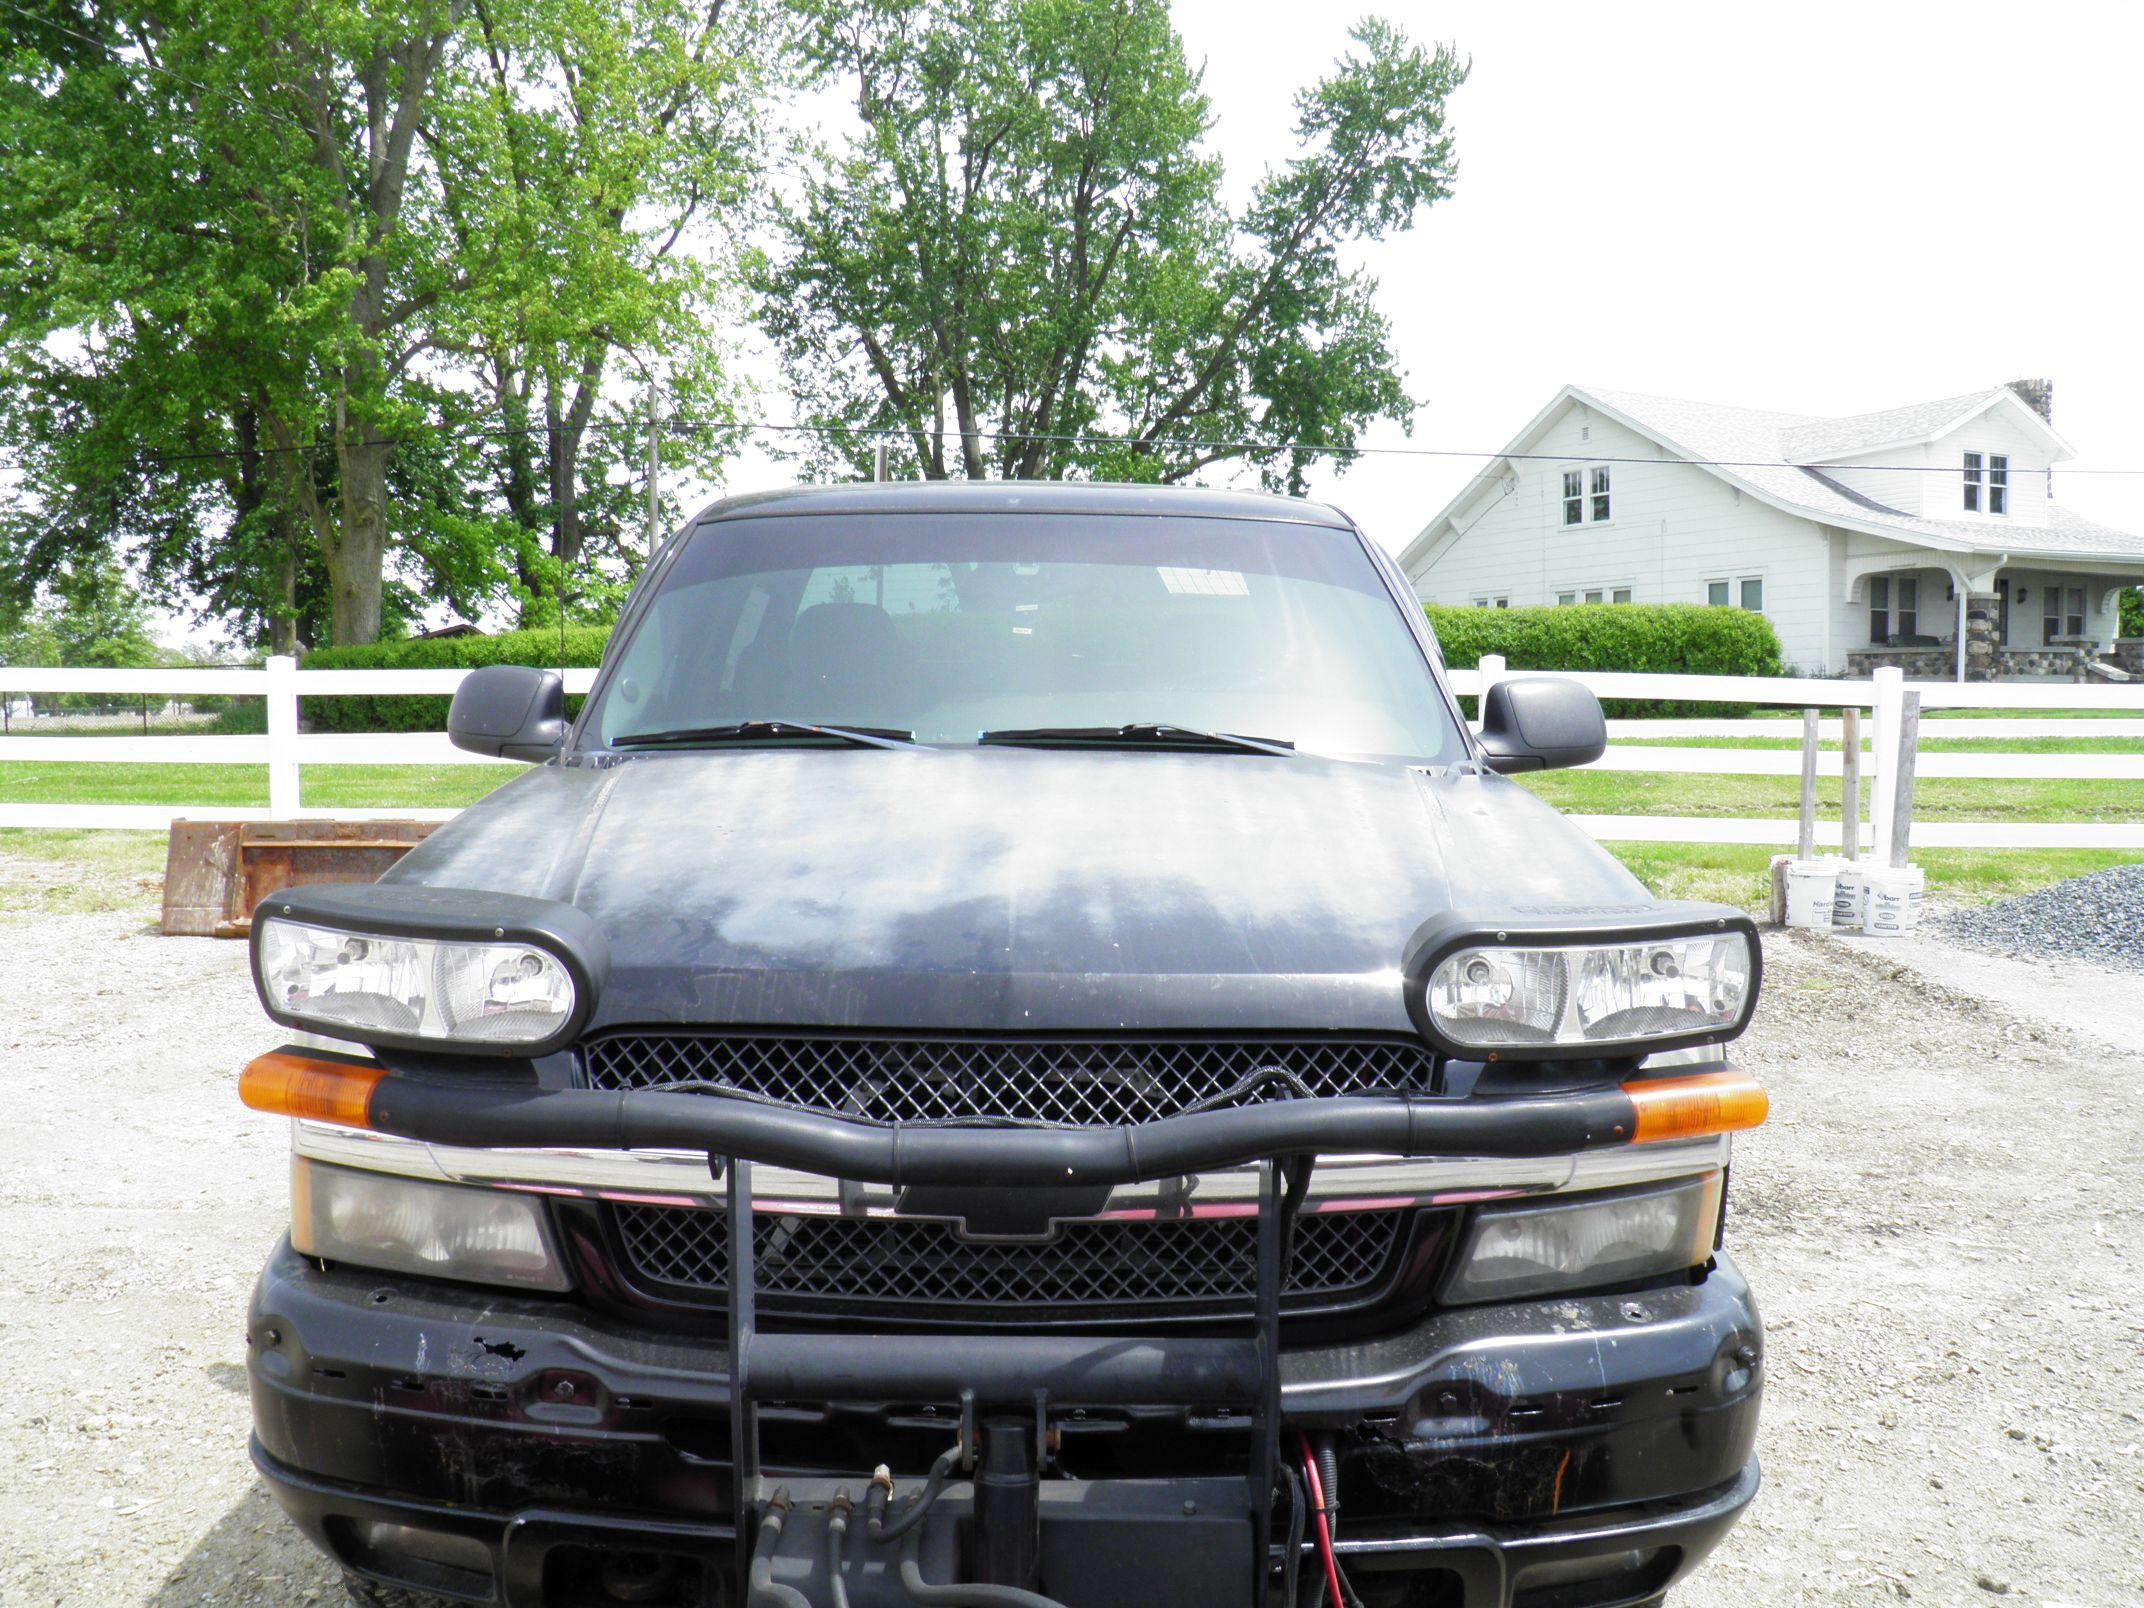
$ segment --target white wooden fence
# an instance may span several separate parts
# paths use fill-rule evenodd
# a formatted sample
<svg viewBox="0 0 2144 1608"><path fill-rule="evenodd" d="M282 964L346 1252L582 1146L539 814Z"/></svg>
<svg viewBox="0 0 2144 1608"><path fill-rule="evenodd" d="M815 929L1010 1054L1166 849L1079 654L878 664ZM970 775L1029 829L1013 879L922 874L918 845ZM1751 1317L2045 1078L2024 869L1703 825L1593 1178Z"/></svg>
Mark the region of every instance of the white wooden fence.
<svg viewBox="0 0 2144 1608"><path fill-rule="evenodd" d="M300 735L297 716L302 699L356 695L452 694L465 672L460 670L301 670L289 658L272 658L263 669L86 670L0 667L0 699L25 693L261 697L267 704L265 735L60 736L25 733L0 737L0 759L129 764L220 763L267 765L268 807L0 804L0 827L163 828L174 818L283 819L300 814L300 770L307 765L492 763L453 748L442 733ZM2133 711L2136 718L1946 720L1923 727L1926 737L2134 737L2144 733L2144 688L2053 684L1906 682L1898 669L1883 669L1871 680L1727 677L1598 672L1569 673L1601 697L1874 712L1868 809L1879 856L1887 849L1900 705L1909 684L1925 709L1984 708L2006 711ZM1915 822L1911 839L1917 847L2090 847L2144 850L2144 820L2109 822ZM1919 777L2097 780L2144 779L2144 755L1923 753L1914 767ZM1788 846L1796 840L1796 820L1574 813L1576 823L1607 840ZM1677 748L1624 743L1613 746L1591 769L1701 775L1797 775L1801 756L1792 748ZM1800 723L1739 719L1611 721L1611 736L1798 738ZM1499 657L1485 656L1480 667L1450 672L1455 692L1477 695L1500 678L1559 673L1509 670ZM453 810L305 810L309 818L351 818L388 813L404 818L443 819ZM587 692L596 672L585 668L565 671L568 692ZM1819 841L1834 845L1841 834L1836 820L1819 823ZM1841 754L1819 759L1826 775L1840 774ZM1838 737L1836 719L1823 735Z"/></svg>

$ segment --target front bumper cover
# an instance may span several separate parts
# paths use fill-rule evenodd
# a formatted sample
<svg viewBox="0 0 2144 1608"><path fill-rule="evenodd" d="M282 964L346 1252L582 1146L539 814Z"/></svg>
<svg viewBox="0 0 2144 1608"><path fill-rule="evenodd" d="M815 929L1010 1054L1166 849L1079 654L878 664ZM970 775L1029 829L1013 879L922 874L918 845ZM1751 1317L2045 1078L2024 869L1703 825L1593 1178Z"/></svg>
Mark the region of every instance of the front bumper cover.
<svg viewBox="0 0 2144 1608"><path fill-rule="evenodd" d="M346 1564L406 1583L521 1606L555 1600L560 1561L624 1547L720 1567L733 1550L725 1346L616 1324L573 1304L313 1265L282 1247L261 1276L247 1328L258 1462L283 1504L316 1541ZM1535 1588L1578 1591L1558 1602L1639 1602L1665 1588L1714 1546L1755 1491L1754 1438L1761 1383L1762 1330L1742 1278L1724 1257L1700 1284L1438 1313L1400 1333L1368 1342L1281 1352L1284 1425L1336 1435L1349 1514L1340 1549L1357 1571L1444 1571L1466 1608L1530 1601ZM409 1562L378 1538L404 1532L454 1534L453 1564ZM819 1463L861 1486L866 1459Z"/></svg>

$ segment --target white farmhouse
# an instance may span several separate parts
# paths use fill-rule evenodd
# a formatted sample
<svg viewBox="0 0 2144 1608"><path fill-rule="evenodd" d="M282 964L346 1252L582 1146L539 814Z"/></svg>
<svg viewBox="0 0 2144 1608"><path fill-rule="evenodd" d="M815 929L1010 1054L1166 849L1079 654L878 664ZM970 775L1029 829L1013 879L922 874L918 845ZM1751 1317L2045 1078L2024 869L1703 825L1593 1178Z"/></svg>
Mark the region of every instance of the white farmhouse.
<svg viewBox="0 0 2144 1608"><path fill-rule="evenodd" d="M2021 381L1972 394L1850 417L1825 419L1567 385L1401 554L1402 566L1425 602L1496 607L1618 602L1711 604L1761 610L1772 622L1789 664L1805 673L1863 673L1880 663L1901 663L1910 677L1974 679L2144 674L2144 641L2117 641L2117 593L2144 579L2144 538L2085 521L2053 500L2050 466L2074 454L2051 424L2051 385Z"/></svg>

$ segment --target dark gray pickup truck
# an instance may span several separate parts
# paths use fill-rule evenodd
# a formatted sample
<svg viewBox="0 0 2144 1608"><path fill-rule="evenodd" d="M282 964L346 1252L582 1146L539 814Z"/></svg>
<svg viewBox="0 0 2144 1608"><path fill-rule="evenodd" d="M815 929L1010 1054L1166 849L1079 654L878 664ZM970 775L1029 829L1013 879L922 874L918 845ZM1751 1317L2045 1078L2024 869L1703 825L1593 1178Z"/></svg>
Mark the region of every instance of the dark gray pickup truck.
<svg viewBox="0 0 2144 1608"><path fill-rule="evenodd" d="M362 1602L843 1608L871 1605L1364 1604L1371 1608L1603 1608L1656 1601L1718 1542L1754 1494L1763 1331L1721 1239L1731 1134L1763 1121L1764 1092L1723 1057L1756 1005L1761 951L1743 913L1652 899L1614 860L1503 774L1597 758L1606 732L1591 693L1549 677L1500 681L1469 731L1422 613L1390 560L1335 510L1278 498L1146 488L1012 484L828 488L733 500L706 511L652 560L575 718L556 674L503 665L467 677L449 722L458 744L533 766L436 833L376 886L292 890L258 909L250 940L261 1001L294 1040L245 1069L247 1103L295 1118L291 1231L261 1275L247 1322L256 1466Z"/></svg>

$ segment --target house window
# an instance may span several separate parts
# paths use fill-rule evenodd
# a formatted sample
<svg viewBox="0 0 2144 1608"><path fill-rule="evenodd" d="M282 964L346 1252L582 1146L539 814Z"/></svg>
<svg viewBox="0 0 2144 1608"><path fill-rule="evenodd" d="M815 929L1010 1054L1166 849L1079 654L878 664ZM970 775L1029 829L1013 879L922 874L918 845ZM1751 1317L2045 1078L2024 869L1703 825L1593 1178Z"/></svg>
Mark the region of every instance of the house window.
<svg viewBox="0 0 2144 1608"><path fill-rule="evenodd" d="M1628 587L1622 587L1611 590L1611 601L1616 604L1630 604L1633 599L1632 589Z"/></svg>
<svg viewBox="0 0 2144 1608"><path fill-rule="evenodd" d="M1869 638L1872 645L1887 645L1890 637L1890 578L1886 576L1872 577L1869 584L1870 607Z"/></svg>
<svg viewBox="0 0 2144 1608"><path fill-rule="evenodd" d="M1563 522L1567 527L1582 523L1584 506L1583 489L1583 471L1570 470L1563 473Z"/></svg>
<svg viewBox="0 0 2144 1608"><path fill-rule="evenodd" d="M1897 613L1898 631L1901 637L1911 637L1918 634L1917 604L1918 600L1918 576L1901 576L1897 584Z"/></svg>
<svg viewBox="0 0 2144 1608"><path fill-rule="evenodd" d="M1988 483L1987 490L1988 512L1993 515L2004 515L2007 511L2007 457L2002 455L1991 455L1988 459Z"/></svg>
<svg viewBox="0 0 2144 1608"><path fill-rule="evenodd" d="M1577 600L1577 593L1573 591L1562 591L1557 594L1557 606L1573 606Z"/></svg>
<svg viewBox="0 0 2144 1608"><path fill-rule="evenodd" d="M1478 596L1473 599L1474 606L1485 608L1491 607L1508 609L1510 605L1508 594L1507 596Z"/></svg>
<svg viewBox="0 0 2144 1608"><path fill-rule="evenodd" d="M2084 589L2077 587L2067 589L2068 608L2067 617L2067 634L2072 637L2081 637L2085 635L2085 618Z"/></svg>
<svg viewBox="0 0 2144 1608"><path fill-rule="evenodd" d="M1707 602L1709 606L1724 607L1737 602L1741 608L1754 612L1763 612L1763 578L1759 576L1745 576L1732 579L1707 581Z"/></svg>
<svg viewBox="0 0 2144 1608"><path fill-rule="evenodd" d="M2048 585L2041 588L2043 601L2043 644L2052 643L2062 634L2061 599L2062 590L2059 586Z"/></svg>
<svg viewBox="0 0 2144 1608"><path fill-rule="evenodd" d="M1983 474L1981 453L1966 451L1963 455L1963 506L1966 511L1979 512L1981 505L1981 495Z"/></svg>
<svg viewBox="0 0 2144 1608"><path fill-rule="evenodd" d="M1606 465L1593 467L1591 474L1592 506L1591 517L1594 522L1606 522L1611 518L1610 470Z"/></svg>
<svg viewBox="0 0 2144 1608"><path fill-rule="evenodd" d="M1600 589L1592 589L1585 592L1584 599L1587 604L1596 605L1603 603L1604 599L1604 592Z"/></svg>

